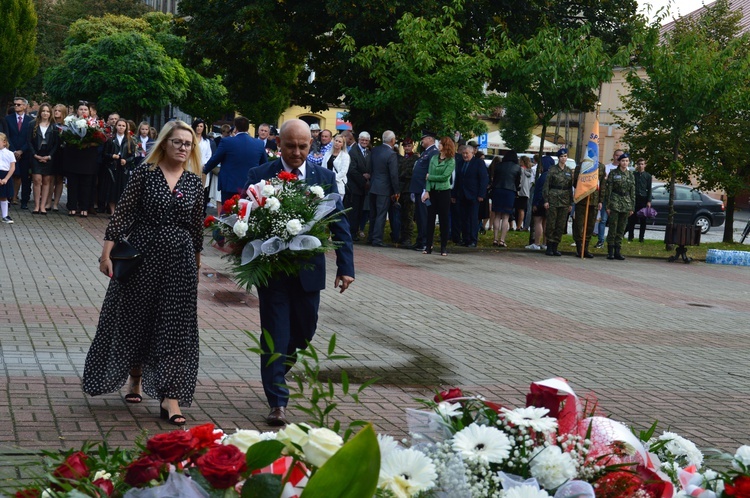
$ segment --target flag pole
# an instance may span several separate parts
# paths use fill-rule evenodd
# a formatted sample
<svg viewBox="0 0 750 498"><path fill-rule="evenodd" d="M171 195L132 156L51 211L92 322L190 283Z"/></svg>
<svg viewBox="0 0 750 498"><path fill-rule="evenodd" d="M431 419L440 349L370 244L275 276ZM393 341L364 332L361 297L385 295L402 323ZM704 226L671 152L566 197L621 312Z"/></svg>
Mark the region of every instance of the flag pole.
<svg viewBox="0 0 750 498"><path fill-rule="evenodd" d="M590 202L590 194L586 200L586 208L584 218L584 222L582 234L582 241L580 251L580 258L583 259L586 251L588 249L587 244L591 240L587 241L588 223L588 218ZM596 116L595 123L598 123L599 114L600 112L601 102L597 102L596 107ZM598 136L599 130L595 130ZM600 193L600 185L598 189Z"/></svg>

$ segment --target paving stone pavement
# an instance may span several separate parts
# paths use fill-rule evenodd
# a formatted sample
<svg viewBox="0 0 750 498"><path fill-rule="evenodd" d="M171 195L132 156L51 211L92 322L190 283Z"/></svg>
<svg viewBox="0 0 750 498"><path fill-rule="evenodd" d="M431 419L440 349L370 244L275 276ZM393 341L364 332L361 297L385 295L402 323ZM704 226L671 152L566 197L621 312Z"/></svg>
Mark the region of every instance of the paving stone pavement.
<svg viewBox="0 0 750 498"><path fill-rule="evenodd" d="M340 418L372 420L377 430L400 436L405 435L405 408L419 406L415 398L430 396L436 388L458 386L509 406L521 405L530 382L554 376L566 377L577 392L597 398L602 412L644 430L655 420L704 447L732 450L750 441L750 311L750 268L678 263L630 258L624 262L547 257L531 252L456 250L446 257L393 248L355 247L356 282L344 295L333 290L334 266L329 258L329 288L323 294L316 345L323 348L332 334L338 335L338 351L351 357L324 368L335 379L343 367L356 383L378 376L379 384L365 391L359 405L343 400ZM173 428L158 419L158 402L148 399L139 405L124 404L123 392L91 398L80 391L80 378L108 281L98 270L97 261L107 217L69 218L63 213L38 216L13 208L14 225L0 225L0 488L30 474L21 464L41 449L67 449L107 436L111 444L129 447L142 431L155 433ZM192 425L211 421L221 428L269 428L260 421L267 411L259 377L259 359L247 350L253 343L242 330L258 333L257 295L239 290L228 277L220 251L206 247L199 290L200 370L194 406L183 411ZM292 420L301 420L301 413L292 411Z"/></svg>

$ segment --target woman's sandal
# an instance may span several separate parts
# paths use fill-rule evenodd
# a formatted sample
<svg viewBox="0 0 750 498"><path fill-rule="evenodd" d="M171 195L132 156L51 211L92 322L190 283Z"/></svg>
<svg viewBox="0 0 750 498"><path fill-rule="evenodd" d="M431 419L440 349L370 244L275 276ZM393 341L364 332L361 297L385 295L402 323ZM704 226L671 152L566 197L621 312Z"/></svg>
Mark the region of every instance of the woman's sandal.
<svg viewBox="0 0 750 498"><path fill-rule="evenodd" d="M499 244L497 244L501 247L505 247L506 248L508 247L506 243L504 242L506 241L499 241Z"/></svg>
<svg viewBox="0 0 750 498"><path fill-rule="evenodd" d="M127 403L136 404L141 403L143 399L141 394L136 393L130 392L124 396ZM130 375L131 379L140 381L141 375L133 376L135 375ZM131 388L132 390L132 383Z"/></svg>
<svg viewBox="0 0 750 498"><path fill-rule="evenodd" d="M160 418L167 421L171 424L177 426L181 426L185 425L187 420L183 415L179 413L175 414L170 417L168 410L163 407L164 398L163 397L160 403Z"/></svg>
<svg viewBox="0 0 750 498"><path fill-rule="evenodd" d="M494 246L498 246L500 245L498 241L497 240L493 240L492 245Z"/></svg>

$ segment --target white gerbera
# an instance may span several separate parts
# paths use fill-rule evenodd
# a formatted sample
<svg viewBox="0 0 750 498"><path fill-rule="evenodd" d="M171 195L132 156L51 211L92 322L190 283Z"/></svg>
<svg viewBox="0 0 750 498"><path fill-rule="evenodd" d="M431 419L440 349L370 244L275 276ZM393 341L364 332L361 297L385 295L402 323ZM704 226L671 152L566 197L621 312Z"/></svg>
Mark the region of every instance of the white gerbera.
<svg viewBox="0 0 750 498"><path fill-rule="evenodd" d="M523 485L517 486L505 491L504 498L550 498L550 495L544 491L529 485Z"/></svg>
<svg viewBox="0 0 750 498"><path fill-rule="evenodd" d="M380 470L379 483L380 488L391 492L398 498L408 498L432 488L438 476L434 464L431 459L419 451L412 449L406 449L397 451L392 451L383 459Z"/></svg>
<svg viewBox="0 0 750 498"><path fill-rule="evenodd" d="M532 428L534 431L547 433L553 431L557 428L557 419L546 416L550 411L546 408L533 407L519 408L512 410L505 408L502 409L503 416L508 423L519 428Z"/></svg>
<svg viewBox="0 0 750 498"><path fill-rule="evenodd" d="M487 463L501 463L508 458L512 445L511 441L507 435L496 428L492 427L479 425L473 423L454 435L452 444L453 450L460 454L463 458L472 461L477 461Z"/></svg>
<svg viewBox="0 0 750 498"><path fill-rule="evenodd" d="M541 486L546 489L555 489L576 476L576 466L574 461L570 454L562 451L559 447L554 445L545 447L534 455L529 463L531 475L536 478Z"/></svg>
<svg viewBox="0 0 750 498"><path fill-rule="evenodd" d="M456 417L460 417L462 414L461 405L460 403L440 402L435 409L436 413L445 419Z"/></svg>
<svg viewBox="0 0 750 498"><path fill-rule="evenodd" d="M738 448L734 456L733 467L737 470L743 471L740 464L746 467L744 468L750 467L750 446L744 445Z"/></svg>
<svg viewBox="0 0 750 498"><path fill-rule="evenodd" d="M690 465L695 465L699 469L703 461L703 456L701 452L694 443L674 433L665 431L658 439L662 441L668 441L664 449L676 457L684 456L689 466Z"/></svg>
<svg viewBox="0 0 750 498"><path fill-rule="evenodd" d="M383 434L377 434L377 440L379 445L381 457L381 462L390 453L399 449L398 443L392 436Z"/></svg>

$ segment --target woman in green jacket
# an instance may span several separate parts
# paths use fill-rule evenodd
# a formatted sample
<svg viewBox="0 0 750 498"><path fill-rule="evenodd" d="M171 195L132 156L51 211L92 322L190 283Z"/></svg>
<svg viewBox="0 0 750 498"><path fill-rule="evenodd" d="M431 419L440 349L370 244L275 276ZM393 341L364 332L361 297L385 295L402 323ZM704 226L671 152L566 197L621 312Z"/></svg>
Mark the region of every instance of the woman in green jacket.
<svg viewBox="0 0 750 498"><path fill-rule="evenodd" d="M436 216L437 214L440 223L441 255L447 256L447 244L450 233L451 178L455 168L455 143L451 138L446 136L440 140L440 153L433 156L430 161L426 181L426 189L422 196L423 202L428 206L427 227L427 244L423 254L431 254L433 246Z"/></svg>

